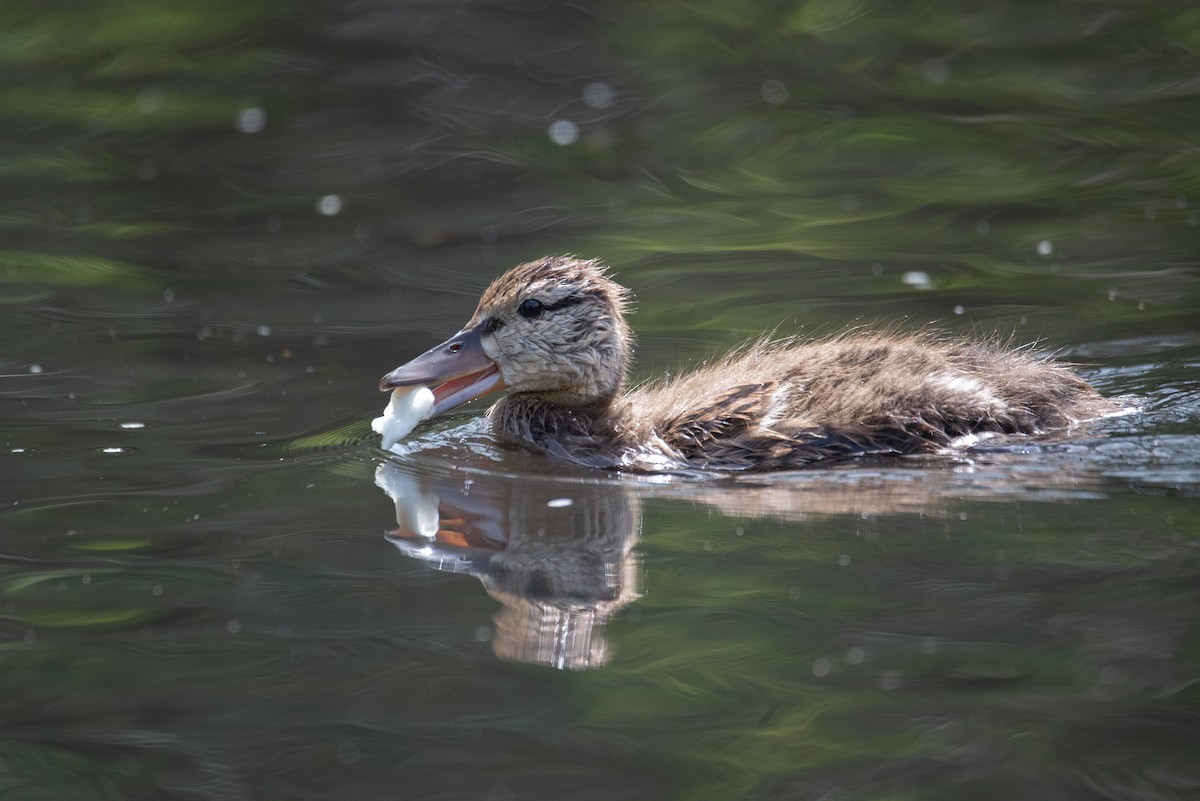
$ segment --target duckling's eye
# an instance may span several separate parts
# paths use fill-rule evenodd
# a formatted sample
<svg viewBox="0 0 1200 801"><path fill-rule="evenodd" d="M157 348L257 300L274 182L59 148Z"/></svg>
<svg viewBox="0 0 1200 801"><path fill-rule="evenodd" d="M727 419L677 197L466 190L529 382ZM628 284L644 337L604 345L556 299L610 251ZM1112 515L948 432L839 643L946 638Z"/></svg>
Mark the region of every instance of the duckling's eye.
<svg viewBox="0 0 1200 801"><path fill-rule="evenodd" d="M541 301L532 298L524 300L518 307L517 310L520 315L526 318L531 319L538 317L542 314L544 307Z"/></svg>

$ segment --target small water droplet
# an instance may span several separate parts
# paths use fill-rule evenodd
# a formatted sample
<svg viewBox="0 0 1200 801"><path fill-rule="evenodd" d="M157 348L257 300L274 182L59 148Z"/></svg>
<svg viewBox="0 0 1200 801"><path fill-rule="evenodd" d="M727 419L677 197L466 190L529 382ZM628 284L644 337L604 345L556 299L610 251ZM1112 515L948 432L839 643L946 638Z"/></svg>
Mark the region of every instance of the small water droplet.
<svg viewBox="0 0 1200 801"><path fill-rule="evenodd" d="M590 107L598 109L603 109L611 106L615 99L615 92L610 84L598 81L585 85L582 95L585 103Z"/></svg>
<svg viewBox="0 0 1200 801"><path fill-rule="evenodd" d="M254 134L260 132L264 129L267 122L267 116L265 110L259 107L248 107L240 110L237 115L235 122L235 126L238 131L247 134Z"/></svg>
<svg viewBox="0 0 1200 801"><path fill-rule="evenodd" d="M324 216L334 216L341 212L343 207L342 199L337 194L329 194L319 198L316 205L318 213Z"/></svg>
<svg viewBox="0 0 1200 801"><path fill-rule="evenodd" d="M904 284L919 290L927 290L933 288L933 282L928 274L922 271L909 271L904 273L901 279Z"/></svg>
<svg viewBox="0 0 1200 801"><path fill-rule="evenodd" d="M349 765L358 761L361 757L361 753L358 747L355 743L346 741L339 744L337 748L337 755L339 760L344 764Z"/></svg>
<svg viewBox="0 0 1200 801"><path fill-rule="evenodd" d="M575 123L563 120L559 120L554 122L549 126L548 133L551 140L556 144L563 146L574 144L579 139L579 128Z"/></svg>

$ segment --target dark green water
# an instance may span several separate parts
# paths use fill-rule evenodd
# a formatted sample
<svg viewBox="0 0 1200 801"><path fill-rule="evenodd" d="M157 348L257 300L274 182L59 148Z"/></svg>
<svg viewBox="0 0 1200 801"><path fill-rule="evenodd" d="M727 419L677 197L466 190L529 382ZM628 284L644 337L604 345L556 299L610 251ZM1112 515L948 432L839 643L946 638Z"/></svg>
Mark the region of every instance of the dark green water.
<svg viewBox="0 0 1200 801"><path fill-rule="evenodd" d="M120 799L1182 799L1200 797L1200 630L1200 11L1193 2L861 2L499 3L53 2L0 7L0 799L18 801ZM686 366L766 330L814 335L872 323L999 335L1066 355L1106 394L1138 396L1140 412L1095 423L1074 437L984 446L968 452L709 481L594 473L503 450L489 439L475 409L432 423L390 457L377 449L368 422L384 406L378 376L458 329L493 276L519 261L561 251L606 259L637 295L638 379Z"/></svg>

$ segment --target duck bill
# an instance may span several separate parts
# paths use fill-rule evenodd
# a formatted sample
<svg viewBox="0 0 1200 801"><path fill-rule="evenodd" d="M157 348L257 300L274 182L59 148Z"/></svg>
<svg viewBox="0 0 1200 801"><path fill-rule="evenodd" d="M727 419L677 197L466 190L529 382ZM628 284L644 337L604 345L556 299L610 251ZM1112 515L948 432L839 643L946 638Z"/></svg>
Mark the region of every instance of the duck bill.
<svg viewBox="0 0 1200 801"><path fill-rule="evenodd" d="M462 405L472 400L505 387L498 365L487 356L482 347L481 331L476 327L462 330L449 339L384 376L379 383L380 391L389 391L398 387L422 385L431 387L435 401L432 414L439 414Z"/></svg>

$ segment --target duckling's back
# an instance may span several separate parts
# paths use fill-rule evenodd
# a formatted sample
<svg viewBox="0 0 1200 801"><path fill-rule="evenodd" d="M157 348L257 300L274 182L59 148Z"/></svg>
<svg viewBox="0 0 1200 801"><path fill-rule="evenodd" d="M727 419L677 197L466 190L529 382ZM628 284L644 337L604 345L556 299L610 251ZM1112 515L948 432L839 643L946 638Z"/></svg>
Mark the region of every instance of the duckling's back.
<svg viewBox="0 0 1200 801"><path fill-rule="evenodd" d="M805 465L821 459L871 452L913 453L945 446L960 436L985 433L1036 434L1118 411L1119 405L1103 397L1064 366L995 344L941 340L931 337L857 336L815 343L761 342L686 376L636 390L628 396L639 442L656 444L670 458L705 469L762 469Z"/></svg>

